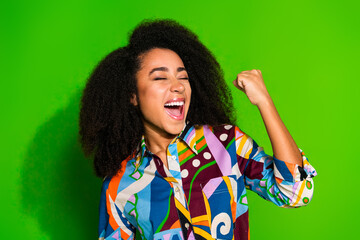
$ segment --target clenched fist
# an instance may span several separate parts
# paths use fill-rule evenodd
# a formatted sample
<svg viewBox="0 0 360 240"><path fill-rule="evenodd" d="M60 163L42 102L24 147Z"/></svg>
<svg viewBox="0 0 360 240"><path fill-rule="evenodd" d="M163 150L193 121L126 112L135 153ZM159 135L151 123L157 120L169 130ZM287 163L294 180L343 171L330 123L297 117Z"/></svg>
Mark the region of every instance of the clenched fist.
<svg viewBox="0 0 360 240"><path fill-rule="evenodd" d="M251 103L259 107L262 103L265 103L272 100L267 90L260 70L257 70L253 69L255 70L244 71L240 72L237 76L237 78L232 82L235 86L246 94Z"/></svg>

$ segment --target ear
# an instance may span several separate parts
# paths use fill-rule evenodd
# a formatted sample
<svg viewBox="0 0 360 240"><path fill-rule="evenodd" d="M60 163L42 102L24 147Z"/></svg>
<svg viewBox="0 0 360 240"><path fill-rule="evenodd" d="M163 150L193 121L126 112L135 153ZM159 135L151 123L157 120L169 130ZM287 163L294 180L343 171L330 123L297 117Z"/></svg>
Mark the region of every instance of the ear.
<svg viewBox="0 0 360 240"><path fill-rule="evenodd" d="M134 106L138 106L138 103L136 94L132 94L131 99L130 97L130 101Z"/></svg>

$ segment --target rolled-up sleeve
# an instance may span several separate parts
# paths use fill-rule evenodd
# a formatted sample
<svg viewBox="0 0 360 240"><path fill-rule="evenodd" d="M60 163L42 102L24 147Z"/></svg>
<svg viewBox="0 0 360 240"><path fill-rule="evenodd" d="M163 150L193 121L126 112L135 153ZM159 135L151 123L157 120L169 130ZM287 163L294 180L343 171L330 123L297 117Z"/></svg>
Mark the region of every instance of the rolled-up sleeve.
<svg viewBox="0 0 360 240"><path fill-rule="evenodd" d="M302 167L296 164L290 163L285 162L280 160L273 157L274 161L273 165L274 167L274 174L276 183L280 191L289 199L287 205L291 207L296 207L303 206L308 204L312 198L314 189L314 184L313 177L317 175L316 170L309 164L308 160L303 151L300 148L299 150L302 156Z"/></svg>
<svg viewBox="0 0 360 240"><path fill-rule="evenodd" d="M303 162L303 167L296 164L285 162L268 155L264 151L254 140L238 128L236 128L237 151L239 164L245 166L243 170L245 184L247 188L255 192L266 200L268 200L281 207L298 207L306 205L311 201L313 195L314 187L313 177L317 175L316 171L310 164L304 153L299 148L299 153L301 153Z"/></svg>

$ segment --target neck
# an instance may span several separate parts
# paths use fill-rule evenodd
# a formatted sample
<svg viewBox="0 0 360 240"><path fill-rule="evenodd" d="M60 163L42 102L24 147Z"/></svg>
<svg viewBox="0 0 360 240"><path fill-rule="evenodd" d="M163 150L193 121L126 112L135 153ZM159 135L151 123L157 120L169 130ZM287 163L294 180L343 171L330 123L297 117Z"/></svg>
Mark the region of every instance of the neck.
<svg viewBox="0 0 360 240"><path fill-rule="evenodd" d="M169 134L165 132L161 131L160 131L154 127L149 126L145 126L145 135L144 133L147 148L153 153L155 154L162 153L166 153L167 148L171 142L176 136L176 135Z"/></svg>

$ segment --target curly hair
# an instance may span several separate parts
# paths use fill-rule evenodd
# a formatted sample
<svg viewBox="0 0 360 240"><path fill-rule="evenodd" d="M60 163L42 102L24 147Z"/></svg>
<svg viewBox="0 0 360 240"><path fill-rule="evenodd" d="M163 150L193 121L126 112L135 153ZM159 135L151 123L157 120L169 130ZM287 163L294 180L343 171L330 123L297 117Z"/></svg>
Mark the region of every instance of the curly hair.
<svg viewBox="0 0 360 240"><path fill-rule="evenodd" d="M188 73L192 93L187 120L193 124L204 125L233 124L235 121L231 94L225 82L222 69L212 53L201 43L196 35L188 29L173 20L167 19L163 20L146 20L140 23L133 31L129 37L128 45L115 50L108 55L95 67L86 84L81 101L79 125L80 139L85 155L94 157L94 166L96 175L102 177L115 175L119 170L123 160L134 154L144 133L144 129L139 108L131 104L130 100L133 96L137 96L136 75L141 65L140 56L152 49L157 48L169 49L177 53L181 58Z"/></svg>

